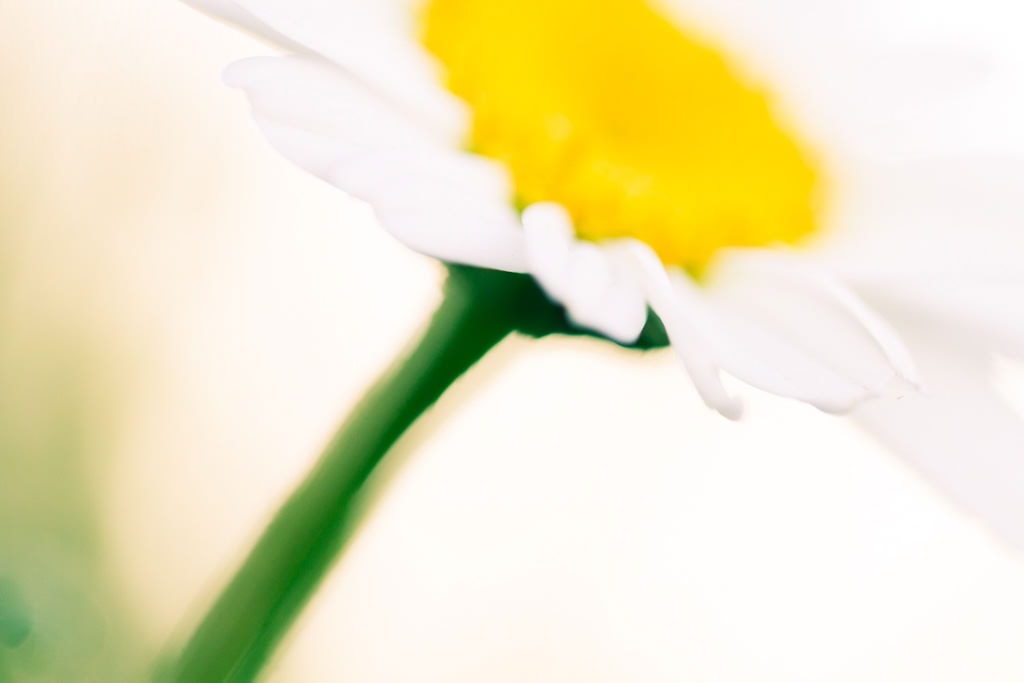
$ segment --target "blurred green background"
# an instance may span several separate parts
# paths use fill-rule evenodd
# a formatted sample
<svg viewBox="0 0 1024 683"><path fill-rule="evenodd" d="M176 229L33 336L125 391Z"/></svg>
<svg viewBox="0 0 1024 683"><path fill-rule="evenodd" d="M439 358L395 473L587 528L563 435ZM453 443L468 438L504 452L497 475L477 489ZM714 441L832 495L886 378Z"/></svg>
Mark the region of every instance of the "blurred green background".
<svg viewBox="0 0 1024 683"><path fill-rule="evenodd" d="M141 666L147 653L137 637L134 621L112 578L101 516L102 476L111 463L113 425L130 393L133 357L139 353L93 313L96 292L91 275L97 245L125 226L105 225L76 214L87 183L104 182L102 167L96 175L83 173L84 158L68 163L84 140L73 138L67 123L53 120L62 113L49 92L56 83L37 83L34 69L43 49L24 35L14 40L18 23L10 20L11 7L5 2L0 67L0 277L0 681L141 681ZM69 54L50 58L67 66ZM81 232L90 227L98 229L92 236ZM72 185L65 193L58 188L61 183ZM114 122L100 136L110 135Z"/></svg>

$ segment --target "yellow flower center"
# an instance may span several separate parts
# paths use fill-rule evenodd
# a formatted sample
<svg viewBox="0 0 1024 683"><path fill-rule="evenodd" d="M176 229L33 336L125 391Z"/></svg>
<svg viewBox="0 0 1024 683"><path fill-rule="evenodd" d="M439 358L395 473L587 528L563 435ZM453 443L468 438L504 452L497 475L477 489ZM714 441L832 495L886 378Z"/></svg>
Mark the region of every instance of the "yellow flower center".
<svg viewBox="0 0 1024 683"><path fill-rule="evenodd" d="M721 247L792 243L815 230L818 176L804 149L774 118L768 97L739 77L720 53L686 32L642 0L428 0L423 17L423 42L447 70L447 87L469 105L473 114L471 150L504 163L510 170L521 205L550 200L562 204L573 218L579 237L596 241L630 236L649 244L666 263L699 269Z"/></svg>

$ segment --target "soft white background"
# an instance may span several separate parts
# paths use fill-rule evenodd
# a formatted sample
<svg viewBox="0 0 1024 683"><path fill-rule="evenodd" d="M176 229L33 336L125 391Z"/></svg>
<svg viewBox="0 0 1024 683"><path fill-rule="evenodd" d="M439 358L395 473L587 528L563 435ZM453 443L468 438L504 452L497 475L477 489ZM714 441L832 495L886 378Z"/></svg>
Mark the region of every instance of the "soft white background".
<svg viewBox="0 0 1024 683"><path fill-rule="evenodd" d="M282 682L641 681L876 683L913 681L1010 683L1024 680L1024 561L956 511L847 422L750 391L749 419L731 424L702 408L670 354L633 355L596 342L511 340L477 369L445 405L445 418L420 427L405 443L363 533L304 618L269 679ZM26 262L55 270L36 305L103 328L129 351L133 393L113 426L114 457L95 474L103 488L109 565L149 643L157 645L188 623L365 386L407 341L438 300L439 268L402 248L374 226L369 211L279 160L250 126L243 97L219 84L223 65L266 49L171 0L0 1L5 78L26 166L45 156L60 171L35 190L50 230L24 247ZM1006 363L1001 386L1024 407L1024 371ZM114 359L110 372L129 372Z"/></svg>

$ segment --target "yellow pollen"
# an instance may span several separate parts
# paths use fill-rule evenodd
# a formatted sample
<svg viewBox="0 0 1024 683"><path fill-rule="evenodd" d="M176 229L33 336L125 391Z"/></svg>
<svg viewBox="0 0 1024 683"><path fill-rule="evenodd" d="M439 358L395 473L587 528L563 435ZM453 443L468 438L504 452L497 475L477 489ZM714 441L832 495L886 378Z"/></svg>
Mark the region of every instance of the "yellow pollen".
<svg viewBox="0 0 1024 683"><path fill-rule="evenodd" d="M596 241L629 237L648 243L665 263L700 269L719 248L792 243L815 230L818 176L803 147L775 120L768 97L738 77L722 55L640 0L429 0L424 8L424 43L446 69L447 87L470 106L473 116L470 150L504 163L511 172L519 204L556 201L569 210L580 238Z"/></svg>

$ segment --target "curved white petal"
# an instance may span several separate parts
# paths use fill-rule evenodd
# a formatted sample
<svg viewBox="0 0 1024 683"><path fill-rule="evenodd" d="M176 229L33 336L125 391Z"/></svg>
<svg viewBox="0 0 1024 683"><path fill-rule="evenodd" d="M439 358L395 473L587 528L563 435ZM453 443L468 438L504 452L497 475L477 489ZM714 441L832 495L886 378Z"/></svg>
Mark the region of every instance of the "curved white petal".
<svg viewBox="0 0 1024 683"><path fill-rule="evenodd" d="M440 145L375 96L316 57L291 56L255 58L234 64L227 72L226 81L245 89L253 103L255 120L272 145L288 159L373 206L384 227L411 248L440 259L484 267L520 272L526 269L523 234L511 201L512 189L505 171L499 164Z"/></svg>
<svg viewBox="0 0 1024 683"><path fill-rule="evenodd" d="M229 85L244 89L260 122L274 122L309 134L321 140L320 156L325 160L357 150L371 151L408 149L417 154L433 150L446 150L400 114L342 73L315 57L286 56L249 58L231 65L225 72L224 79ZM308 167L286 149L279 151L317 175L322 175L325 169L321 163L318 168Z"/></svg>
<svg viewBox="0 0 1024 683"><path fill-rule="evenodd" d="M523 213L522 219L530 268L530 272L549 296L563 303L568 291L568 274L570 254L575 237L574 230L569 219L561 208L552 204L539 204L528 207Z"/></svg>
<svg viewBox="0 0 1024 683"><path fill-rule="evenodd" d="M987 358L951 344L943 336L943 328L923 329L915 340L914 353L921 361L930 389L927 394L909 395L865 403L853 415L884 444L966 509L976 515L1006 540L1024 549L1024 420L997 396L989 384L989 370Z"/></svg>
<svg viewBox="0 0 1024 683"><path fill-rule="evenodd" d="M1024 356L1024 271L1014 280L995 278L935 277L924 279L909 277L876 281L863 287L865 294L874 300L886 302L907 316L927 317L948 327L947 334L962 339L964 343L982 351L996 352L1020 358Z"/></svg>
<svg viewBox="0 0 1024 683"><path fill-rule="evenodd" d="M743 278L748 276L805 288L843 312L873 340L891 367L900 377L920 389L921 383L913 358L899 334L885 319L869 306L850 288L825 271L787 251L747 250L735 250L722 256L718 270L719 277Z"/></svg>
<svg viewBox="0 0 1024 683"><path fill-rule="evenodd" d="M328 174L329 181L372 206L383 226L403 243L416 251L448 261L512 272L525 272L527 268L524 237L519 218L508 198L494 195L493 188L507 184L502 166L480 158L458 153L427 155L416 157L406 154L378 152L345 159Z"/></svg>
<svg viewBox="0 0 1024 683"><path fill-rule="evenodd" d="M708 337L711 326L697 295L684 290L675 289L663 265L655 253L646 244L630 241L621 244L621 253L632 265L649 304L662 321L673 349L682 362L706 404L728 418L737 420L742 414L742 402L728 392L722 384L712 339Z"/></svg>
<svg viewBox="0 0 1024 683"><path fill-rule="evenodd" d="M1024 157L971 157L866 166L852 185L851 196L840 211L836 234L817 249L816 259L875 302L890 302L906 314L914 312L956 325L949 333L968 337L977 347L1022 357L1024 351L1024 267L1021 260L1024 243Z"/></svg>
<svg viewBox="0 0 1024 683"><path fill-rule="evenodd" d="M874 393L862 384L842 374L782 332L739 311L712 301L701 301L704 332L713 351L715 362L725 371L748 384L777 395L806 402L825 412L841 415ZM685 274L677 273L672 277L677 296L686 296L696 300L701 294Z"/></svg>
<svg viewBox="0 0 1024 683"><path fill-rule="evenodd" d="M524 211L522 219L530 271L548 295L565 306L570 319L579 326L596 331L622 343L633 343L639 336L647 319L647 305L643 294L625 264L611 251L594 244L577 240L568 213L558 204L543 203L530 206Z"/></svg>
<svg viewBox="0 0 1024 683"><path fill-rule="evenodd" d="M464 142L468 129L468 114L463 104L444 88L438 66L416 39L418 33L416 3L409 0L268 0L235 0L235 4L268 26L311 51L321 55L353 74L367 87L403 110L405 114L443 141L454 145Z"/></svg>
<svg viewBox="0 0 1024 683"><path fill-rule="evenodd" d="M770 392L806 401L827 412L845 413L866 398L881 395L899 385L900 378L916 384L918 378L911 356L894 330L883 319L840 283L794 262L766 252L734 253L714 270L704 297L706 324L720 366L739 379ZM694 286L680 273L673 279L677 292L692 290Z"/></svg>

